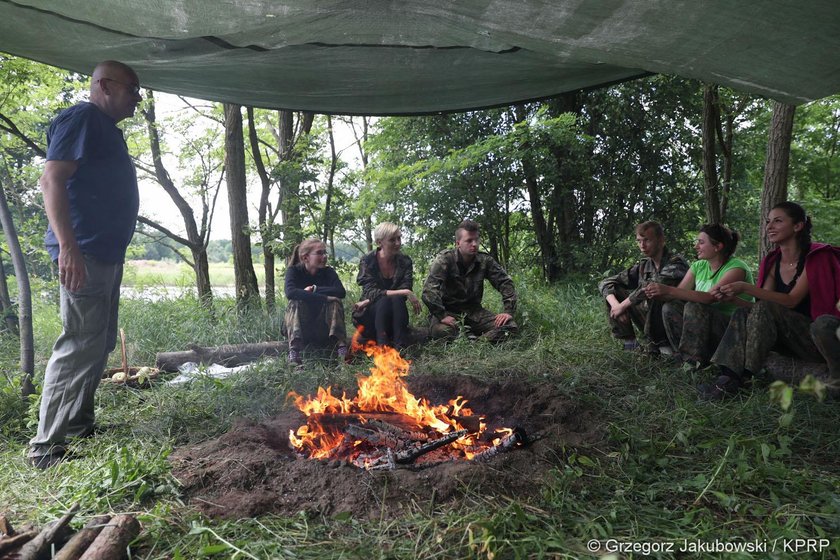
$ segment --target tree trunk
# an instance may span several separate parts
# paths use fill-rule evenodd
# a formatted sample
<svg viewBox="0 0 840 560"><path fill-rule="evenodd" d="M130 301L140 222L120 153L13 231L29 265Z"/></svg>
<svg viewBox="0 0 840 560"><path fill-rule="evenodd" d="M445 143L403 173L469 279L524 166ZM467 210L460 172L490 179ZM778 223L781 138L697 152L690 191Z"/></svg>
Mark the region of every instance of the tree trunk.
<svg viewBox="0 0 840 560"><path fill-rule="evenodd" d="M334 180L338 162L335 144L334 134L331 115L327 115L327 124L331 155L330 166L327 184L324 215L323 236L324 241L330 245L331 259L335 259L335 247L332 233L335 227L332 220L331 213L331 207L334 185Z"/></svg>
<svg viewBox="0 0 840 560"><path fill-rule="evenodd" d="M283 180L281 184L281 214L284 230L284 243L290 246L299 243L303 240L301 204L300 199L300 179L295 175ZM280 110L279 143L281 160L291 162L296 156L295 144L301 137L310 133L315 114L307 112L300 113L297 135L295 131L295 112L288 110Z"/></svg>
<svg viewBox="0 0 840 560"><path fill-rule="evenodd" d="M212 293L206 249L206 242L207 232L204 223L200 233L192 206L181 194L171 178L163 163L159 133L157 127L154 97L150 89L147 94L147 102L142 112L147 124L147 131L150 142L150 149L153 157L155 178L168 195L180 212L187 235L186 239L169 231L148 220L140 220L157 229L175 241L189 248L193 256L191 264L196 276L196 285L199 301L206 307L212 307Z"/></svg>
<svg viewBox="0 0 840 560"><path fill-rule="evenodd" d="M274 217L270 209L269 198L272 184L263 160L258 137L253 107L248 106L247 111L249 123L249 140L252 156L261 184L261 192L258 212L259 226L261 238L264 262L265 282L265 295L266 309L271 316L275 310L275 302L274 245L277 235L273 221Z"/></svg>
<svg viewBox="0 0 840 560"><path fill-rule="evenodd" d="M704 187L704 196L706 212L706 222L710 224L721 224L719 186L718 182L716 149L717 141L717 124L720 118L719 112L718 85L706 84L703 88L702 150L703 157Z"/></svg>
<svg viewBox="0 0 840 560"><path fill-rule="evenodd" d="M9 292L5 267L2 257L2 253L0 253L0 305L2 308L3 320L9 331L19 337L18 319L11 301Z"/></svg>
<svg viewBox="0 0 840 560"><path fill-rule="evenodd" d="M767 238L764 225L766 217L773 206L787 199L788 176L790 153L795 106L774 101L772 120L770 126L760 213L760 252L759 257L763 258L770 250L770 243Z"/></svg>
<svg viewBox="0 0 840 560"><path fill-rule="evenodd" d="M237 308L260 307L260 300L258 284L252 261L247 206L247 192L245 162L242 115L240 105L224 103L225 125L225 163L231 226L231 232L235 277Z"/></svg>
<svg viewBox="0 0 840 560"><path fill-rule="evenodd" d="M8 207L5 190L0 183L0 224L4 232L12 259L18 286L18 302L20 345L20 366L23 376L21 383L22 397L28 397L36 392L32 380L34 373L34 342L32 316L31 290L27 268L16 230Z"/></svg>

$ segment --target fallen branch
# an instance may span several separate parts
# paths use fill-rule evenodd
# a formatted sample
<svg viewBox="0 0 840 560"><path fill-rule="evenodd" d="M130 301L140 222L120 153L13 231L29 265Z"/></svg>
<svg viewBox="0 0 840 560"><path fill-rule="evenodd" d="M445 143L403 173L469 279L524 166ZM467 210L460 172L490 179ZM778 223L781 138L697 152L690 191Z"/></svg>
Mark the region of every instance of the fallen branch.
<svg viewBox="0 0 840 560"><path fill-rule="evenodd" d="M79 509L79 504L75 503L67 513L58 520L49 524L36 536L32 540L28 542L20 549L19 556L19 560L40 560L43 558L49 558L51 545L57 545L57 546L65 542L70 533L68 525Z"/></svg>
<svg viewBox="0 0 840 560"><path fill-rule="evenodd" d="M128 545L138 536L141 530L140 524L132 515L120 514L113 517L108 525L104 527L90 546L81 557L80 560L116 560L126 558Z"/></svg>
<svg viewBox="0 0 840 560"><path fill-rule="evenodd" d="M187 351L165 352L156 354L156 367L162 371L171 372L177 372L179 366L187 362L194 362L207 365L214 363L229 367L253 362L263 357L271 357L283 355L288 350L287 342L271 341L269 342L229 345L225 345L217 347L207 347L193 346Z"/></svg>
<svg viewBox="0 0 840 560"><path fill-rule="evenodd" d="M74 535L60 550L55 556L53 560L78 560L90 546L94 541L102 530L108 523L111 519L109 515L104 515L93 518L86 524L84 528Z"/></svg>

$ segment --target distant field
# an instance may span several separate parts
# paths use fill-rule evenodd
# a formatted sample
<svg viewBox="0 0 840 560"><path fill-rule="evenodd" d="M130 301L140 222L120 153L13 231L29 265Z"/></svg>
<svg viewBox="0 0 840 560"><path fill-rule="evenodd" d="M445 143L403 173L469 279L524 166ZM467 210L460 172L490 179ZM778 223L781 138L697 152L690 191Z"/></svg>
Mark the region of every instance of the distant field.
<svg viewBox="0 0 840 560"><path fill-rule="evenodd" d="M169 261L134 260L126 262L123 285L139 288L150 286L172 286L193 285L195 281L194 271L186 264ZM215 287L234 286L234 269L232 263L209 263L210 283ZM264 284L264 268L256 263L255 270L260 284Z"/></svg>

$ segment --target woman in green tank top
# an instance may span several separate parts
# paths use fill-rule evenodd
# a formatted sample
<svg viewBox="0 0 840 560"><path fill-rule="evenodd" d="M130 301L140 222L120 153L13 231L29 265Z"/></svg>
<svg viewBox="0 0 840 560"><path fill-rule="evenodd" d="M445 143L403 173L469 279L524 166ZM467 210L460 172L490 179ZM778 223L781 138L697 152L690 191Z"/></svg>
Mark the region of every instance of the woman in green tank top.
<svg viewBox="0 0 840 560"><path fill-rule="evenodd" d="M738 281L753 283L753 275L746 263L733 256L739 240L738 233L720 224L709 224L701 228L695 244L698 260L694 262L680 284L675 287L659 284L651 284L646 289L647 297L667 300L663 307L663 319L671 348L679 359L700 367L707 365L725 331L732 314L739 305L746 305L754 299L747 295L732 302L722 302L717 300L712 292L716 286Z"/></svg>

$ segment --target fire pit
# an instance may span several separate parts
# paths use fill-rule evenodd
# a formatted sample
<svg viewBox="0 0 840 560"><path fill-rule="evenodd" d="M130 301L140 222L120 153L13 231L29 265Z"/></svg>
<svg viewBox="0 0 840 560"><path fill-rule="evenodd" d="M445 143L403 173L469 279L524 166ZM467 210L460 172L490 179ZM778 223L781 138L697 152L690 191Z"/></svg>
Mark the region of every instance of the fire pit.
<svg viewBox="0 0 840 560"><path fill-rule="evenodd" d="M488 430L485 417L474 413L463 396L457 396L444 405L432 405L426 399L414 397L404 382L411 365L394 348L376 345L372 340L360 346L358 330L352 341L353 352L363 352L374 361L369 376L359 376L358 393L354 398L333 395L331 388L319 388L315 396L306 396L290 393L297 407L306 417L306 423L288 433L291 447L307 458L342 461L366 470L395 469L399 467L422 468L453 461L481 461L531 441L523 429L499 428Z"/></svg>

